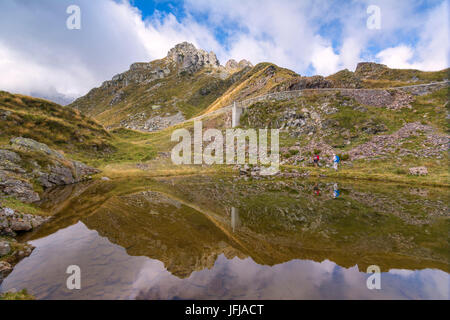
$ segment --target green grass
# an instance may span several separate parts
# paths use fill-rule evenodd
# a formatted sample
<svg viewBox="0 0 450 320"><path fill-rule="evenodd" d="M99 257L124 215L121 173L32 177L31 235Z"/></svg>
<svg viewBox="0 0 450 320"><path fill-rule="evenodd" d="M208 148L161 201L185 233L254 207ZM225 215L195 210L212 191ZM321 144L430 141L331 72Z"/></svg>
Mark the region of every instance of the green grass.
<svg viewBox="0 0 450 320"><path fill-rule="evenodd" d="M19 212L26 214L39 215L45 215L45 211L41 210L38 206L31 204L27 204L20 201L12 197L1 198L0 203L3 207L7 207Z"/></svg>
<svg viewBox="0 0 450 320"><path fill-rule="evenodd" d="M1 294L0 295L0 300L35 300L35 297L28 293L26 289L23 289L23 290L16 292L8 292Z"/></svg>
<svg viewBox="0 0 450 320"><path fill-rule="evenodd" d="M123 100L116 104L111 105L110 102L116 93L102 87L93 89L89 94L73 102L70 107L79 109L84 113L96 119L106 126L117 126L122 120L128 120L130 116L139 113L145 113L145 119L157 116L165 117L167 113L172 115L180 111L187 119L203 111L226 91L242 74L238 73L226 79L222 79L216 75L213 69L203 69L194 74L177 74L177 70L173 70L169 75L162 79L155 80L149 83L131 84L125 87L116 89L123 91ZM160 105L159 109L153 110L152 105Z"/></svg>
<svg viewBox="0 0 450 320"><path fill-rule="evenodd" d="M0 91L0 113L5 114L0 132L0 143L5 144L13 137L20 137L29 138L45 144L54 149L63 151L68 154L74 154L79 153L88 156L97 156L102 153L106 153L111 152L113 148L110 143L111 136L103 127L91 119L70 108L63 107L51 102L41 99L34 98L21 95L14 95L6 92Z"/></svg>

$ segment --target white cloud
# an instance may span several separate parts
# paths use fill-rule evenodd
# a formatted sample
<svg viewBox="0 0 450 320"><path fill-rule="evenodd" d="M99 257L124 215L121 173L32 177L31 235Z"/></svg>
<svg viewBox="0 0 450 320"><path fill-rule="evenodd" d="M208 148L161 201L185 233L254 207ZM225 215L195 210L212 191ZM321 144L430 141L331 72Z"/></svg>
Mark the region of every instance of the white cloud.
<svg viewBox="0 0 450 320"><path fill-rule="evenodd" d="M178 22L173 15L155 16L144 22L141 13L127 2L116 2L109 0L80 0L76 2L81 7L81 30L67 30L66 25L66 8L74 1L66 0L57 1L43 0L38 2L5 0L0 3L0 30L12 32L1 32L0 39L0 89L27 94L36 93L42 95L51 95L56 92L72 97L83 95L92 88L111 78L115 74L127 70L130 64L139 61L149 61L164 57L169 49L177 43L187 40L192 42L198 46L221 50L217 42L208 30L188 17L183 23Z"/></svg>
<svg viewBox="0 0 450 320"><path fill-rule="evenodd" d="M435 71L449 67L449 54L450 50L449 33L449 27L448 4L445 0L443 3L433 9L423 18L424 22L419 29L419 39L417 45L413 47L403 44L385 49L380 52L376 56L380 62L394 68L413 68L423 70Z"/></svg>
<svg viewBox="0 0 450 320"><path fill-rule="evenodd" d="M312 64L317 72L317 73L322 74L330 74L338 70L339 61L340 59L339 55L335 54L331 46L326 47L320 46L313 53L312 60Z"/></svg>
<svg viewBox="0 0 450 320"><path fill-rule="evenodd" d="M408 68L413 67L411 60L413 57L414 52L412 48L404 45L401 45L396 47L388 48L378 53L376 57L380 60L381 63L385 64L390 67L403 68Z"/></svg>
<svg viewBox="0 0 450 320"><path fill-rule="evenodd" d="M419 11L408 1L378 0L377 4L381 7L381 30L366 29L367 7L373 1L345 2L341 3L316 1L262 0L231 1L187 0L184 4L184 17L180 19L171 14L162 14L157 12L146 20L142 19L141 13L126 0L78 0L82 15L82 30L66 30L66 7L74 2L70 0L53 1L1 0L0 7L0 89L28 94L37 92L42 95L50 95L56 92L74 97L84 94L93 87L97 86L117 73L127 70L130 64L139 61L148 61L164 57L169 49L179 42L188 41L203 49L215 51L223 65L230 58L247 59L254 63L269 61L303 74L319 73L325 76L344 68L353 70L359 61L375 60L397 68L416 68L426 70L438 70L448 67L448 2L437 0L430 4L431 9ZM408 41L412 35L417 35L416 41ZM200 14L203 19L195 20Z"/></svg>

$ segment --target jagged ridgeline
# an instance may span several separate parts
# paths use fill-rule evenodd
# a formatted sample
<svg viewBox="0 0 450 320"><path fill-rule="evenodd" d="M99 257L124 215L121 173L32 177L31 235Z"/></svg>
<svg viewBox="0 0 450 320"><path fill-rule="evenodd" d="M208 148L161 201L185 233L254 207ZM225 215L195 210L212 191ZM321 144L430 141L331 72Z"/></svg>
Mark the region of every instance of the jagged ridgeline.
<svg viewBox="0 0 450 320"><path fill-rule="evenodd" d="M192 44L184 42L171 49L163 59L148 62L132 64L129 70L113 77L111 81L106 81L98 88L92 89L87 95L76 100L70 106L94 118L109 129L120 127L144 131L155 131L163 129L199 114L211 112L238 101L268 93L292 90L326 88L383 88L426 83L448 79L448 69L437 72L426 72L415 70L407 70L391 69L384 65L373 63L360 63L354 72L343 70L327 77L318 76L304 77L288 69L281 68L271 63L260 63L255 66L245 60L238 62L231 60L222 67L214 53L195 48Z"/></svg>
<svg viewBox="0 0 450 320"><path fill-rule="evenodd" d="M244 60L240 62L230 61L225 66L221 66L215 54L197 49L191 44L184 42L171 49L165 58L147 63L133 63L128 71L114 76L112 80L106 81L98 88L94 88L85 96L80 98L69 106L93 117L108 128L112 128L120 126L128 128L149 131L161 129L182 121L195 115L204 110L227 90L231 85L239 80L252 66L249 62Z"/></svg>

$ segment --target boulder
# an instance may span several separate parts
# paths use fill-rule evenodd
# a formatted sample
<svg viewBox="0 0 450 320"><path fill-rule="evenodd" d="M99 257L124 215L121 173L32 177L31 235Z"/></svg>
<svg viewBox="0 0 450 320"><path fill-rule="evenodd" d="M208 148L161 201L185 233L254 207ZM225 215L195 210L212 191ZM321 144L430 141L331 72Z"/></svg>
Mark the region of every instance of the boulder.
<svg viewBox="0 0 450 320"><path fill-rule="evenodd" d="M426 167L422 166L420 167L415 167L409 168L409 174L414 175L423 176L428 174L428 171Z"/></svg>
<svg viewBox="0 0 450 320"><path fill-rule="evenodd" d="M11 249L11 248L8 242L6 241L0 241L0 257L4 256L10 253Z"/></svg>
<svg viewBox="0 0 450 320"><path fill-rule="evenodd" d="M32 185L28 182L21 179L21 178L11 174L6 171L0 170L0 193L13 196L20 200L24 202L30 203L35 202L40 200L39 194L35 192Z"/></svg>
<svg viewBox="0 0 450 320"><path fill-rule="evenodd" d="M46 144L40 143L32 139L25 138L19 137L15 137L10 140L11 145L16 148L20 149L24 149L30 151L41 152L53 157L61 159L64 159L64 156L56 151L49 148Z"/></svg>
<svg viewBox="0 0 450 320"><path fill-rule="evenodd" d="M78 181L83 178L90 175L95 174L100 172L101 171L97 169L86 165L86 164L83 163L78 161L72 161L75 171L75 179Z"/></svg>
<svg viewBox="0 0 450 320"><path fill-rule="evenodd" d="M0 165L4 162L8 161L14 163L18 163L21 161L21 157L16 153L12 151L8 150L0 150Z"/></svg>
<svg viewBox="0 0 450 320"><path fill-rule="evenodd" d="M13 172L21 173L25 173L26 171L22 168L20 167L21 157L16 153L9 150L6 150L0 149L0 170L5 170Z"/></svg>
<svg viewBox="0 0 450 320"><path fill-rule="evenodd" d="M0 208L0 234L4 234L14 236L16 232L30 231L31 230L38 227L48 220L48 218L37 215L19 213L9 208Z"/></svg>
<svg viewBox="0 0 450 320"><path fill-rule="evenodd" d="M14 231L30 231L33 227L30 220L26 220L19 218L15 219L12 219L10 223L10 228Z"/></svg>
<svg viewBox="0 0 450 320"><path fill-rule="evenodd" d="M100 172L100 171L81 162L69 159L60 153L50 148L45 144L26 138L17 137L10 140L12 148L19 153L34 152L38 152L46 156L46 160L48 164L45 169L35 161L28 160L28 166L21 167L21 157L15 152L8 150L0 150L0 192L7 195L12 195L21 200L27 202L34 202L39 200L38 194L33 191L33 187L29 180L34 179L43 187L48 188L55 186L73 184L81 181L93 174ZM25 169L27 167L33 168L29 174Z"/></svg>

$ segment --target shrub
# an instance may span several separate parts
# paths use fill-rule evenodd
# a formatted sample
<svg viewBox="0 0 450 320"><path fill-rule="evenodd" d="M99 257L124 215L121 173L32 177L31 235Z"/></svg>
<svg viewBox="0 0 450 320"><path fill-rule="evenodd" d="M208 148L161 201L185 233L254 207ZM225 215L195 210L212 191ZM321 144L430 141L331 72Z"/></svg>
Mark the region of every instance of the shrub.
<svg viewBox="0 0 450 320"><path fill-rule="evenodd" d="M397 174L402 175L407 174L407 171L406 170L401 168L397 168L394 172Z"/></svg>
<svg viewBox="0 0 450 320"><path fill-rule="evenodd" d="M350 159L348 158L350 158L348 154L338 154L339 157L341 161L346 161Z"/></svg>

